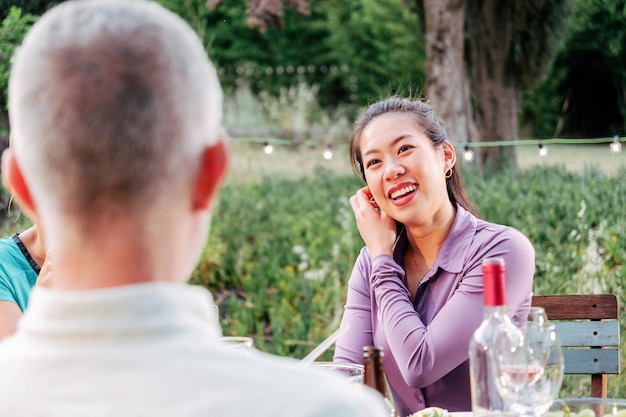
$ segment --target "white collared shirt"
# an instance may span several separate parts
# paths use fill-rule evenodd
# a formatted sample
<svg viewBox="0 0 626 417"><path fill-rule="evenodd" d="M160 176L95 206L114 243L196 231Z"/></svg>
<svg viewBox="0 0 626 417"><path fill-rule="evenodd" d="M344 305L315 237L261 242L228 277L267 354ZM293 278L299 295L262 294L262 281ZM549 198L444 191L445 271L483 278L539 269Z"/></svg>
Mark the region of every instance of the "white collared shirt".
<svg viewBox="0 0 626 417"><path fill-rule="evenodd" d="M260 353L247 356L218 344L217 337L221 334L210 294L204 289L184 284L164 283L147 283L98 290L80 291L65 291L37 288L32 293L30 303L15 335L0 342L0 416L56 417L91 416L191 417L266 416L316 417L385 416L386 409L379 397L371 390L349 384L340 378L313 369L296 367L296 360Z"/></svg>

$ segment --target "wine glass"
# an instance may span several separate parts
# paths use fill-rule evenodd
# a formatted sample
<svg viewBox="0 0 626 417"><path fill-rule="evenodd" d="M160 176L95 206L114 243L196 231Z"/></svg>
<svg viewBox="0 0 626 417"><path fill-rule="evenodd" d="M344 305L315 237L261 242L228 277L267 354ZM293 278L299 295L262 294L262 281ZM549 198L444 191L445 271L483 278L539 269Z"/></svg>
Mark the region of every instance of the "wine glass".
<svg viewBox="0 0 626 417"><path fill-rule="evenodd" d="M529 310L527 317L527 325L546 326L549 322L544 307L532 306Z"/></svg>
<svg viewBox="0 0 626 417"><path fill-rule="evenodd" d="M547 320L544 312L531 309L531 313L527 322L524 337L520 340L513 340L503 337L497 338L494 342L493 368L495 372L496 387L502 398L512 411L524 416L533 417L538 417L547 412L558 393L563 379L563 359L561 347L555 325Z"/></svg>

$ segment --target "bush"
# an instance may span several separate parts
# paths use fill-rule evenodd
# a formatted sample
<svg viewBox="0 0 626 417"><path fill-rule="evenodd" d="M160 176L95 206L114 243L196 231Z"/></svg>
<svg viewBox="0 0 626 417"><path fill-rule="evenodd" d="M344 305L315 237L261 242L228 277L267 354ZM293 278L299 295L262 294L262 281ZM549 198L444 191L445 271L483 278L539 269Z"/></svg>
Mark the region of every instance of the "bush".
<svg viewBox="0 0 626 417"><path fill-rule="evenodd" d="M321 170L313 177L294 180L268 177L255 184L229 184L224 189L213 217L212 233L204 256L191 282L207 286L215 296L225 334L254 336L257 344L263 351L300 358L338 327L346 294L346 283L362 243L347 200L361 184L351 176L342 176ZM621 325L626 325L626 297L620 287L626 278L625 260L626 254L626 220L623 214L626 201L625 169L612 178L594 169L575 174L558 167L539 167L523 172L512 170L498 174L467 172L465 180L468 191L486 220L513 226L525 233L533 243L537 253L534 291L536 295L609 292L619 295ZM568 377L564 389L574 397L589 391L589 379ZM626 395L626 375L609 376L609 392L619 397ZM626 361L626 350L622 349L622 361ZM322 359L331 359L330 351ZM622 347L626 340L623 332Z"/></svg>
<svg viewBox="0 0 626 417"><path fill-rule="evenodd" d="M224 335L252 335L261 350L280 355L301 358L338 327L347 290L346 284L362 243L347 199L362 185L353 177L318 169L313 176L291 179L266 177L256 182L232 182L223 188L214 212L210 239L190 282L210 289L218 306ZM626 202L626 167L611 177L591 168L579 173L568 172L564 168L538 166L526 171L511 170L495 174L470 170L465 175L466 187L484 219L518 228L530 238L536 251L535 295L613 292L619 299L621 329L626 328L626 294L620 287L626 280L626 218L623 213ZM561 396L589 396L590 378L567 376ZM609 396L623 398L626 394L626 374L609 376ZM20 223L4 229L5 235L28 227L24 215ZM621 331L622 363L626 363L626 332ZM330 360L333 354L329 350L321 359Z"/></svg>
<svg viewBox="0 0 626 417"><path fill-rule="evenodd" d="M317 343L338 327L342 312L342 306L346 291L346 279L362 244L353 220L348 198L358 186L357 180L349 177L339 177L319 170L315 178L298 181L268 178L257 184L243 186L231 184L223 190L214 216L211 237L204 257L192 278L192 282L206 285L214 292L226 334L255 336L255 341L261 349L281 355L302 357Z"/></svg>
<svg viewBox="0 0 626 417"><path fill-rule="evenodd" d="M36 20L36 16L22 13L21 9L15 7L11 7L8 12L7 16L2 20L0 27L0 112L6 114L7 110L8 96L8 84L12 57L17 46L21 43L23 38ZM0 135L8 134L8 126L4 125L5 121L3 115L0 114Z"/></svg>

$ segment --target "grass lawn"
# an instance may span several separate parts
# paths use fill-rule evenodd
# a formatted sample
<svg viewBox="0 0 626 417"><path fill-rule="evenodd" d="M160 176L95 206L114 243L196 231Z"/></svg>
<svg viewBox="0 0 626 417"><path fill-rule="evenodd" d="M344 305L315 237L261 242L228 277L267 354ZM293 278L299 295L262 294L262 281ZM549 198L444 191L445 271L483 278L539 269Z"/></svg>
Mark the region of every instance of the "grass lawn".
<svg viewBox="0 0 626 417"><path fill-rule="evenodd" d="M588 167L594 167L603 171L608 175L612 175L616 174L620 166L626 166L626 151L616 154L610 153L608 144L594 145L561 145L553 144L548 146L548 155L544 157L539 157L536 146L521 146L518 150L518 160L520 168L527 168L536 165L564 165L569 171L581 171Z"/></svg>
<svg viewBox="0 0 626 417"><path fill-rule="evenodd" d="M296 150L286 146L275 146L272 154L264 154L262 144L249 144L233 143L231 147L231 164L227 179L228 183L249 183L254 182L266 175L296 178L303 175L311 175L319 167L327 168L335 172L348 175L352 173L349 161L347 145L337 146L333 151L333 157L330 161L323 158L324 149L315 149L303 148ZM581 171L588 167L595 167L603 171L608 175L614 175L618 170L620 166L626 166L626 152L611 154L607 145L549 145L547 157L539 157L536 146L519 146L518 151L518 161L520 168L524 169L539 165L564 165L569 171ZM457 149L458 158L462 158L462 150Z"/></svg>

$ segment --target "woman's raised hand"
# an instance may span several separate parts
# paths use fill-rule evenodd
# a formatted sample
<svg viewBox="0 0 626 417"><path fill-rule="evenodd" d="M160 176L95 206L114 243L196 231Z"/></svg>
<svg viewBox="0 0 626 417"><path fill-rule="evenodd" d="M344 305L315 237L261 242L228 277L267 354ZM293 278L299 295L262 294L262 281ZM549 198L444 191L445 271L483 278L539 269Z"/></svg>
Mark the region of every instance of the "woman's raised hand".
<svg viewBox="0 0 626 417"><path fill-rule="evenodd" d="M368 187L362 187L355 195L350 198L350 203L355 215L358 229L365 243L368 248L372 259L381 254L385 254L392 255L393 247L396 237L396 225L395 220L390 217L383 211L378 208L378 205L373 198Z"/></svg>

